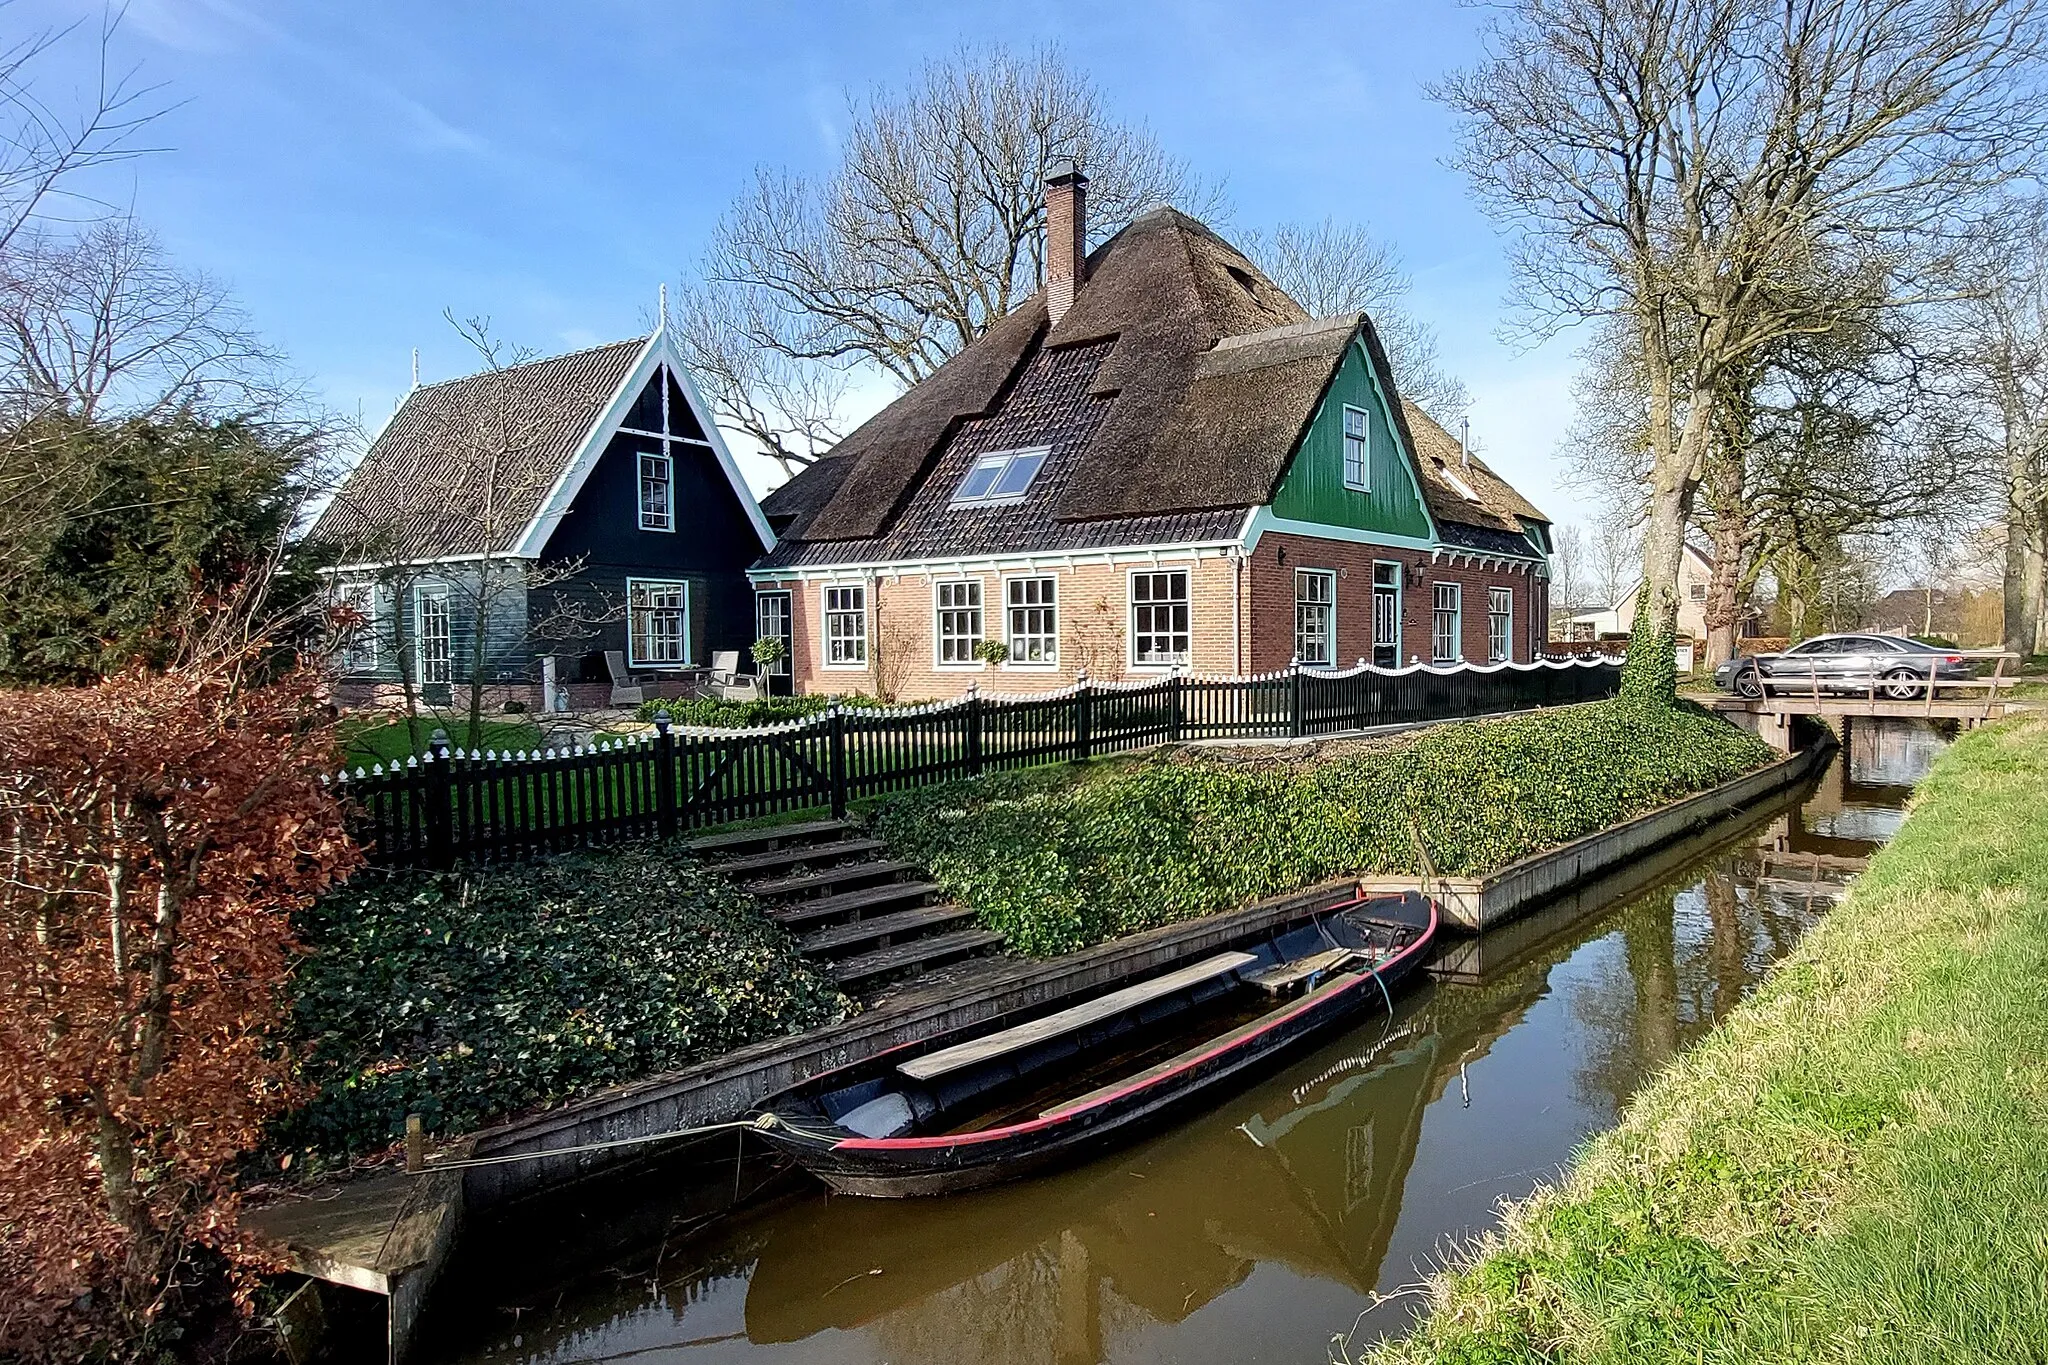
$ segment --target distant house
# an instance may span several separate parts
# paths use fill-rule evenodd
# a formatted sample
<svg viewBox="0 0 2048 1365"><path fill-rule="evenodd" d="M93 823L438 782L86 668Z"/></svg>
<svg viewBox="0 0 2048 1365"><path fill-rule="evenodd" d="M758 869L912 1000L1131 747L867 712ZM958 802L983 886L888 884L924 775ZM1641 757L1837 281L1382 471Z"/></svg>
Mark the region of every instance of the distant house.
<svg viewBox="0 0 2048 1365"><path fill-rule="evenodd" d="M605 651L617 651L631 672L682 677L722 650L744 650L754 636L753 599L743 571L776 542L664 328L651 335L413 389L317 522L310 536L338 549L334 589L367 623L348 640L341 663L343 701L388 697L408 681L436 701L481 673L493 697L545 708L549 681L568 691L579 706L609 700Z"/></svg>
<svg viewBox="0 0 2048 1365"><path fill-rule="evenodd" d="M1690 544L1685 545L1681 559L1679 585L1678 635L1696 640L1704 640L1707 632L1705 609L1714 566L1712 557ZM1624 636L1632 629L1643 582L1639 579L1614 606L1588 608L1558 620L1558 637L1570 641L1590 641L1606 636ZM1746 638L1760 633L1762 614L1750 609L1737 622L1737 636Z"/></svg>
<svg viewBox="0 0 2048 1365"><path fill-rule="evenodd" d="M1067 170L1048 184L1047 286L763 502L779 543L750 569L760 632L789 642L786 670L801 691L873 690L910 697L1058 688L1076 679L1155 675L1177 668L1224 675L1285 667L1531 659L1546 636L1550 520L1398 392L1370 320L1359 314L1313 319L1225 239L1171 208L1150 212L1084 258L1085 178Z"/></svg>

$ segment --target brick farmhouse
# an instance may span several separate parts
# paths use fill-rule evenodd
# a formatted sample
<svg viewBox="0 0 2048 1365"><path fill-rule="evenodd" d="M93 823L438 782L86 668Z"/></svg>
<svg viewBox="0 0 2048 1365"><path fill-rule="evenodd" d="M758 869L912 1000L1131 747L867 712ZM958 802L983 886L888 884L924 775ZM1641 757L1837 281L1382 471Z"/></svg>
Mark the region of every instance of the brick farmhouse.
<svg viewBox="0 0 2048 1365"><path fill-rule="evenodd" d="M1084 257L1086 179L1064 167L1049 183L1046 287L762 502L777 543L750 568L758 635L783 637L788 653L772 670L795 690L938 699L967 691L1022 692L1185 669L1208 674L1262 673L1287 667L1534 660L1547 636L1550 521L1419 408L1401 398L1370 320L1360 313L1314 320L1231 244L1170 207L1150 212Z"/></svg>

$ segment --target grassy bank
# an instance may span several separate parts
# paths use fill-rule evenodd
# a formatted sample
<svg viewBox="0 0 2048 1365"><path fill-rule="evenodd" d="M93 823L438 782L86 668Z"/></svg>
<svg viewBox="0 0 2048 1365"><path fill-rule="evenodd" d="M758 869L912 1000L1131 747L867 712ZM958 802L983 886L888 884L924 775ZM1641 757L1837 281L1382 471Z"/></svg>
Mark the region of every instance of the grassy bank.
<svg viewBox="0 0 2048 1365"><path fill-rule="evenodd" d="M1020 951L1048 955L1172 921L1220 911L1338 875L1416 873L1425 859L1437 871L1456 874L1489 870L1754 769L1774 757L1756 738L1694 707L1650 715L1607 703L1442 726L1386 740L1337 743L1311 759L1179 754L1149 760L1029 770L914 792L889 802L876 817L894 852L918 862Z"/></svg>
<svg viewBox="0 0 2048 1365"><path fill-rule="evenodd" d="M293 1019L304 1079L317 1093L277 1134L277 1145L321 1158L379 1149L401 1135L406 1114L419 1111L431 1132L456 1133L591 1089L678 1067L755 1041L841 1018L848 1005L817 967L798 956L789 934L766 919L750 899L673 847L648 845L465 873L362 874L302 915L296 927L308 951L292 981Z"/></svg>
<svg viewBox="0 0 2048 1365"><path fill-rule="evenodd" d="M1417 1333L1372 1357L1382 1365L1541 1361L1704 1361L2037 1362L2048 1360L2048 963L2048 720L2031 717L1963 737L1917 793L1909 821L1840 905L1736 1014L1635 1099L1617 1130L1594 1141L1565 1181L1516 1208L1462 1268L1432 1285L1433 1314Z"/></svg>

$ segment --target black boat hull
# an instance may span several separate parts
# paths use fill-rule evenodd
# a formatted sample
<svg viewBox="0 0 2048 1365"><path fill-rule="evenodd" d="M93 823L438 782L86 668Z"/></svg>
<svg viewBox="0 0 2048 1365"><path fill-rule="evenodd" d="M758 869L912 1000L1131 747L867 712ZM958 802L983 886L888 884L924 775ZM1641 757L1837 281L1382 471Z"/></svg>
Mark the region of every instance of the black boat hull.
<svg viewBox="0 0 2048 1365"><path fill-rule="evenodd" d="M759 1131L834 1191L868 1197L901 1198L959 1193L1080 1162L1174 1116L1215 1100L1235 1081L1389 1001L1391 991L1421 963L1430 946L1437 923L1433 906L1427 930L1375 970L1348 975L1303 999L1269 1012L1254 1032L1222 1042L1164 1074L1137 1078L1127 1087L1030 1121L994 1130L938 1136L820 1141L796 1128L773 1123Z"/></svg>

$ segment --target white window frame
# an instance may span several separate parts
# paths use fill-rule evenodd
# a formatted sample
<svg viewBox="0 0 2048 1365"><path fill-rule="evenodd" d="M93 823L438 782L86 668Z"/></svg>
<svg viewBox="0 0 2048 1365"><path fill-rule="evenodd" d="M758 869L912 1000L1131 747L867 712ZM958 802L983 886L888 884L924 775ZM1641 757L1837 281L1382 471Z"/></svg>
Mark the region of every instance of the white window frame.
<svg viewBox="0 0 2048 1365"><path fill-rule="evenodd" d="M872 608L870 585L864 583L826 583L820 584L820 663L822 668L845 671L864 671L868 668L870 612ZM857 633L835 637L832 632L835 617L856 619L859 628ZM860 594L858 607L832 606L833 593L854 592ZM843 641L857 649L857 657L834 662L833 658L835 642Z"/></svg>
<svg viewBox="0 0 2048 1365"><path fill-rule="evenodd" d="M674 534L676 527L674 460L664 449L660 452L636 451L636 491L639 513L638 523L640 530ZM649 462L658 463L661 473L661 482L665 492L665 507L658 511L651 509L648 502Z"/></svg>
<svg viewBox="0 0 2048 1365"><path fill-rule="evenodd" d="M1009 653L1003 667L1029 670L1056 670L1059 664L1059 578L1052 574L1025 574L1002 579L1003 638ZM1010 599L1014 585L1043 583L1048 594L1040 603L1016 603ZM1019 613L1043 612L1049 630L1042 632L1021 632L1016 628ZM1043 640L1050 649L1037 659L1020 659L1019 639Z"/></svg>
<svg viewBox="0 0 2048 1365"><path fill-rule="evenodd" d="M1340 435L1343 485L1350 490L1369 493L1371 489L1372 423L1369 409L1347 404L1342 407L1340 419ZM1363 421L1364 430L1362 435L1354 438L1349 430L1349 418L1356 413ZM1355 478L1351 449L1354 440L1358 442L1360 454L1356 466L1357 472Z"/></svg>
<svg viewBox="0 0 2048 1365"><path fill-rule="evenodd" d="M1512 661L1512 645L1513 591L1511 587L1490 586L1488 590L1488 648L1489 662ZM1504 610L1495 610L1496 603L1505 602Z"/></svg>
<svg viewBox="0 0 2048 1365"><path fill-rule="evenodd" d="M976 656L975 651L986 637L986 606L983 579L975 578L936 579L932 586L933 631L933 660L935 669L946 671L976 670L985 667L984 661ZM971 617L973 628L971 632L948 631L949 617ZM972 589L972 603L947 603L946 598L954 589ZM948 643L956 645L956 658L946 659L945 654Z"/></svg>
<svg viewBox="0 0 2048 1365"><path fill-rule="evenodd" d="M376 672L381 664L381 646L378 605L383 592L373 579L340 585L335 596L336 605L346 607L364 616L364 623L339 640L338 663L344 676Z"/></svg>
<svg viewBox="0 0 2048 1365"><path fill-rule="evenodd" d="M1456 582L1432 581L1432 663L1454 663L1462 660L1462 584ZM1441 619L1446 614L1441 604L1445 588L1450 590L1452 606L1449 611L1450 624L1451 654L1442 652L1443 632L1440 628Z"/></svg>
<svg viewBox="0 0 2048 1365"><path fill-rule="evenodd" d="M415 684L420 687L453 685L453 635L449 588L443 584L422 584L414 590L414 628ZM438 660L428 654L427 608L431 604L438 604L441 627L439 639L443 649Z"/></svg>
<svg viewBox="0 0 2048 1365"><path fill-rule="evenodd" d="M1127 608L1127 666L1133 671L1161 672L1191 666L1195 624L1192 606L1192 566L1145 566L1128 570L1126 586ZM1180 658L1140 661L1138 655L1138 614L1140 606L1135 590L1136 581L1142 576L1180 574L1185 590L1180 603L1186 611L1185 631L1148 631L1143 633L1150 636L1166 635L1169 639L1178 634L1186 634L1188 648ZM1160 602L1172 605L1172 599L1154 599L1149 605Z"/></svg>
<svg viewBox="0 0 2048 1365"><path fill-rule="evenodd" d="M794 594L789 588L759 590L756 594L756 640L771 637L764 629L764 608L771 599L780 599L784 630L772 636L783 640L785 647L783 658L764 665L757 664L757 669L766 676L789 676L793 663L795 641L794 622Z"/></svg>
<svg viewBox="0 0 2048 1365"><path fill-rule="evenodd" d="M645 668L657 670L676 670L690 667L692 658L690 585L686 580L627 577L627 660L629 668ZM678 612L677 658L653 658L641 652L643 636L641 617L656 612ZM649 592L679 590L680 602L674 606L644 604L638 599L643 590ZM652 642L652 633L644 637Z"/></svg>
<svg viewBox="0 0 2048 1365"><path fill-rule="evenodd" d="M1050 446L1033 446L988 452L975 457L957 484L949 503L952 507L975 507L1008 505L1022 501L1043 470L1051 452ZM996 472L989 485L991 490L1000 487L1016 461L1025 457L1035 457L1036 464L1023 487L1004 494L991 493L967 497L960 491L976 471L985 467L996 466Z"/></svg>
<svg viewBox="0 0 2048 1365"><path fill-rule="evenodd" d="M1294 624L1295 658L1305 665L1320 667L1334 667L1336 663L1337 578L1335 570L1298 568L1295 573L1295 599ZM1310 637L1304 633L1304 609L1312 607L1322 607L1321 659L1311 659L1303 647ZM1326 594L1321 600L1304 597L1304 589L1312 581L1318 580L1325 585Z"/></svg>

